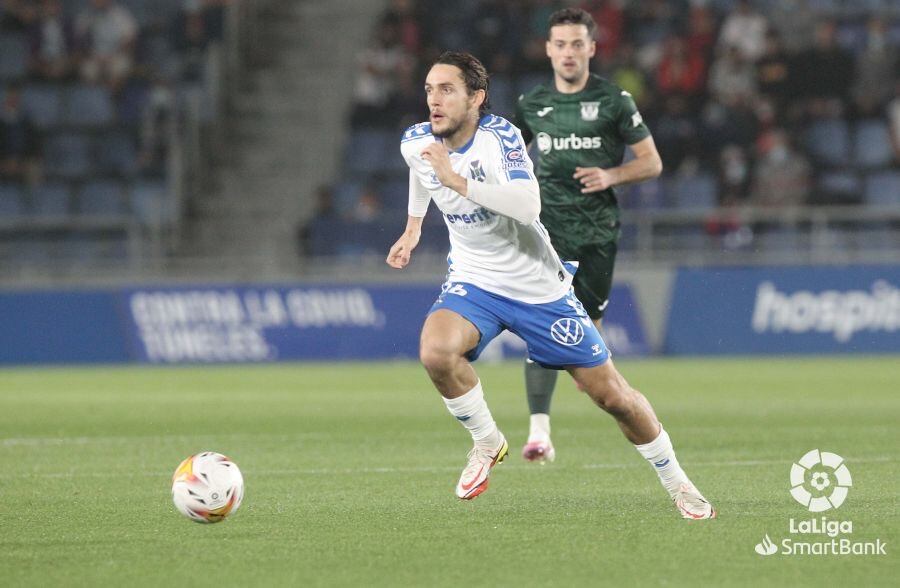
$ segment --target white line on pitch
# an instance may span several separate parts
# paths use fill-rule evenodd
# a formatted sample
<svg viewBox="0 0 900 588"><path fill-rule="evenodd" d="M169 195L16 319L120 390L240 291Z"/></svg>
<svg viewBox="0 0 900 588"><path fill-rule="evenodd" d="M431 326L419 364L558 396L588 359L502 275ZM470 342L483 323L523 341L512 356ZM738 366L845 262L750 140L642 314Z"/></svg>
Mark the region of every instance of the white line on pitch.
<svg viewBox="0 0 900 588"><path fill-rule="evenodd" d="M435 473L459 470L459 466L425 466L421 467L324 468L314 469L258 470L246 470L244 475L251 476L334 475L414 473ZM126 477L166 477L171 474L164 472L72 472L19 473L0 475L0 479L37 477L42 478L52 478L101 477L106 478L111 476ZM772 465L786 465L785 460L745 460L741 461L686 462L687 467L750 467ZM589 464L580 465L580 469L623 469L645 467L639 459L629 463ZM873 457L849 460L851 464L866 463L884 463L894 461L890 456ZM538 470L535 466L530 464L503 464L503 470L516 469Z"/></svg>

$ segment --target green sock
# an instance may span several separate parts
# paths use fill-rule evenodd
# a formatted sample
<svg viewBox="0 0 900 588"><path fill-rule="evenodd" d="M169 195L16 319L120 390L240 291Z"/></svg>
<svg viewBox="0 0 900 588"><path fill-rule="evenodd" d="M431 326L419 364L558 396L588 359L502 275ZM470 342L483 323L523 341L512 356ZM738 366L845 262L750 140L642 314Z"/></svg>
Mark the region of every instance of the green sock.
<svg viewBox="0 0 900 588"><path fill-rule="evenodd" d="M539 364L526 360L525 365L525 376L526 390L529 408L531 414L549 414L552 396L555 388L558 374L557 370L543 368Z"/></svg>

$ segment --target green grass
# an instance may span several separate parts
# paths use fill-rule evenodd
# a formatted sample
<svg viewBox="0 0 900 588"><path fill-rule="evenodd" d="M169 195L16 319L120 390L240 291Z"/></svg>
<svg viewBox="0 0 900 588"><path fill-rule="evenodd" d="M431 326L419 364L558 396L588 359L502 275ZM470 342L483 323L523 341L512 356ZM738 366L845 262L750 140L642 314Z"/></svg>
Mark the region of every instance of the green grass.
<svg viewBox="0 0 900 588"><path fill-rule="evenodd" d="M544 467L525 464L517 454L528 428L520 365L479 365L491 409L512 444L512 456L492 474L490 490L471 503L457 500L452 491L470 443L463 429L448 414L420 367L411 364L293 365L251 367L28 369L0 370L0 582L3 586L318 585L373 586L802 585L891 585L900 575L897 559L900 360L887 358L619 361L621 372L650 398L672 437L684 469L721 511L718 521L681 521L651 470L621 436L616 426L563 377L553 405L557 463ZM813 447L840 453L854 475L847 503L827 517L853 521L853 540L886 540L888 557L758 556L753 548L767 532L777 543L787 536L788 519L811 516L788 495L790 464ZM174 512L169 493L171 473L182 458L203 449L228 453L244 471L247 497L235 517L217 525L196 525Z"/></svg>

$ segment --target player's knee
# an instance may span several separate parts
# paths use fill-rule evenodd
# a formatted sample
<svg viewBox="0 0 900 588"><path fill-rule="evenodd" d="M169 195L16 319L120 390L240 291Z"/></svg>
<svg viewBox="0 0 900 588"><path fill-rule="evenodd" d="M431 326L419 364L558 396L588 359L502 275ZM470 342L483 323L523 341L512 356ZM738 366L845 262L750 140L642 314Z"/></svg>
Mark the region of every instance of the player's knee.
<svg viewBox="0 0 900 588"><path fill-rule="evenodd" d="M454 350L449 346L438 340L423 340L420 345L419 355L420 361L429 373L438 373L447 372L452 370L458 358Z"/></svg>

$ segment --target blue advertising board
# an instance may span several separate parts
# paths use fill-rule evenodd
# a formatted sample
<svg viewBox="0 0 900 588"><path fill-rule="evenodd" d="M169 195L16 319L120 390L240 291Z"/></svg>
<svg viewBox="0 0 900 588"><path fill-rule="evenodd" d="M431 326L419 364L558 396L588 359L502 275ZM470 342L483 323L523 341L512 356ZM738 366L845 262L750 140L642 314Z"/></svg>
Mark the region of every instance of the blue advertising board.
<svg viewBox="0 0 900 588"><path fill-rule="evenodd" d="M135 362L156 364L268 362L286 360L352 360L415 359L418 355L419 332L426 313L440 291L440 285L320 285L297 284L241 286L203 285L134 288L95 291L17 292L0 293L0 364L50 363L104 363ZM605 326L606 337L613 352L620 355L647 353L647 344L635 300L628 285L614 288L614 304ZM523 358L525 345L513 336L503 337L484 358Z"/></svg>
<svg viewBox="0 0 900 588"><path fill-rule="evenodd" d="M673 354L773 354L796 353L900 353L900 266L875 266L680 269L676 278L665 340L665 352Z"/></svg>

